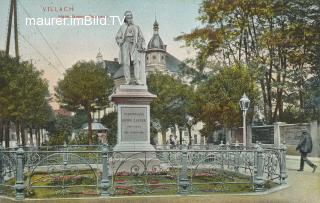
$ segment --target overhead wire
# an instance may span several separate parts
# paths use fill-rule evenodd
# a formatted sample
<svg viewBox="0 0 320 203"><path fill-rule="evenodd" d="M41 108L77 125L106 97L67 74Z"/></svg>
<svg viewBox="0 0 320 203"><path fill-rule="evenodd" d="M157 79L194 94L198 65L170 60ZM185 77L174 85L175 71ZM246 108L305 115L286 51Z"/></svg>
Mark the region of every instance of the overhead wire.
<svg viewBox="0 0 320 203"><path fill-rule="evenodd" d="M47 63L48 61L48 65L51 65L58 73L62 75L62 73L58 68L54 66L52 62L45 56L34 46L33 46L31 42L27 40L27 38L19 32L18 31L19 37L20 35L25 42L26 40L26 43L38 53Z"/></svg>
<svg viewBox="0 0 320 203"><path fill-rule="evenodd" d="M64 65L60 59L57 55L55 51L50 44L39 28L36 24L35 26L37 30L41 36L42 38L45 42L53 54L56 58L57 60L64 69L66 69ZM31 17L31 16L24 6L23 7L22 2L21 4L19 0L18 2L19 4L23 10L27 15L30 19Z"/></svg>

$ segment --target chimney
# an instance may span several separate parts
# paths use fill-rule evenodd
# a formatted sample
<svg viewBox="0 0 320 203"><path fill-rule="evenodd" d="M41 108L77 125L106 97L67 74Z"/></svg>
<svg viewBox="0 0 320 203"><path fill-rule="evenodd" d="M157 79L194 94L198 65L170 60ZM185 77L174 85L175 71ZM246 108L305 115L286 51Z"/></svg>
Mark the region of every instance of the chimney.
<svg viewBox="0 0 320 203"><path fill-rule="evenodd" d="M114 58L114 62L119 62L118 59L119 58Z"/></svg>

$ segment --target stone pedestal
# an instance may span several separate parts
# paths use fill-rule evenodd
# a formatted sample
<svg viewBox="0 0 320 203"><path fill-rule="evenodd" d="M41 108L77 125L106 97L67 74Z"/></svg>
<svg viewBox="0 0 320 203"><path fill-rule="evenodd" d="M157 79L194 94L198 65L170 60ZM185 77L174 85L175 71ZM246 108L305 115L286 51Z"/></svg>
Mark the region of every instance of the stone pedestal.
<svg viewBox="0 0 320 203"><path fill-rule="evenodd" d="M120 86L112 96L111 94L111 101L117 105L118 117L118 127L117 144L113 150L116 151L155 151L154 147L150 143L150 103L157 97L147 91L147 86L143 85L120 85Z"/></svg>

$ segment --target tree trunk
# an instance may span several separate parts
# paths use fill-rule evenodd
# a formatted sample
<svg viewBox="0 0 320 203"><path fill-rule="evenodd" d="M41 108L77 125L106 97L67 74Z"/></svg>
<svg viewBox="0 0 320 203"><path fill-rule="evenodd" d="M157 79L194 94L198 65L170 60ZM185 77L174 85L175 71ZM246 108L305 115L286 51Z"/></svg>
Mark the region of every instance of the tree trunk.
<svg viewBox="0 0 320 203"><path fill-rule="evenodd" d="M30 140L30 146L34 146L33 137L33 131L32 127L29 128Z"/></svg>
<svg viewBox="0 0 320 203"><path fill-rule="evenodd" d="M1 118L0 123L0 146L4 145L3 144L4 136L4 131L3 133L4 129L4 122Z"/></svg>
<svg viewBox="0 0 320 203"><path fill-rule="evenodd" d="M263 79L261 79L260 82L262 92L263 98L263 105L264 115L267 122L268 122L268 117L267 112L268 114L267 109L267 97L265 83Z"/></svg>
<svg viewBox="0 0 320 203"><path fill-rule="evenodd" d="M179 141L181 147L182 144L182 131L179 127L179 134L180 140Z"/></svg>
<svg viewBox="0 0 320 203"><path fill-rule="evenodd" d="M164 145L168 144L166 142L166 130L161 130L162 140L162 144Z"/></svg>
<svg viewBox="0 0 320 203"><path fill-rule="evenodd" d="M189 138L189 146L193 145L192 144L192 139L191 130L191 126L187 126Z"/></svg>
<svg viewBox="0 0 320 203"><path fill-rule="evenodd" d="M92 131L92 119L91 112L89 111L87 111L87 115L88 129L88 139L89 145L92 145L93 144Z"/></svg>
<svg viewBox="0 0 320 203"><path fill-rule="evenodd" d="M20 133L20 122L18 121L15 122L16 137L17 146L19 146L21 144Z"/></svg>
<svg viewBox="0 0 320 203"><path fill-rule="evenodd" d="M25 131L25 127L23 122L21 122L20 128L21 132L21 136L22 146L26 146L26 140Z"/></svg>
<svg viewBox="0 0 320 203"><path fill-rule="evenodd" d="M10 146L10 121L6 121L5 124L5 148L9 148Z"/></svg>
<svg viewBox="0 0 320 203"><path fill-rule="evenodd" d="M40 146L40 141L39 137L38 128L35 128L35 133L36 141L36 145L37 147Z"/></svg>
<svg viewBox="0 0 320 203"><path fill-rule="evenodd" d="M40 137L40 129L38 126L37 131L37 138L38 146L41 146L42 145Z"/></svg>
<svg viewBox="0 0 320 203"><path fill-rule="evenodd" d="M43 128L41 128L41 143L43 143L44 141L44 137ZM41 144L41 145L42 145L43 144Z"/></svg>

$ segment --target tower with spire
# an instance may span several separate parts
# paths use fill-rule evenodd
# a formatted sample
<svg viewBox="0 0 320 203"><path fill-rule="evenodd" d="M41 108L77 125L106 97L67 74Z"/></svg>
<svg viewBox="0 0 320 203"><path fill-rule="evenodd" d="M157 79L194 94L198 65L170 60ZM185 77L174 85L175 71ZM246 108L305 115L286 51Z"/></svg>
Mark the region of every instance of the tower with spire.
<svg viewBox="0 0 320 203"><path fill-rule="evenodd" d="M165 72L167 71L166 64L166 46L159 35L159 25L156 19L153 25L153 30L154 32L152 37L148 44L147 48L146 59L146 69L147 73L159 71L160 72Z"/></svg>
<svg viewBox="0 0 320 203"><path fill-rule="evenodd" d="M99 67L104 68L104 66L105 68L104 63L103 57L100 50L99 48L99 51L96 57L96 63Z"/></svg>
<svg viewBox="0 0 320 203"><path fill-rule="evenodd" d="M159 34L159 24L156 18L153 24L153 35L149 42L147 46L146 57L146 71L147 75L156 72L161 72L167 74L173 75L177 75L185 66L185 64L167 51L167 45L164 44ZM124 73L123 68L119 62L118 58L114 58L114 60L104 60L99 49L99 52L96 58L96 62L101 65L105 68L107 73L113 78L116 86L118 86L125 83Z"/></svg>

